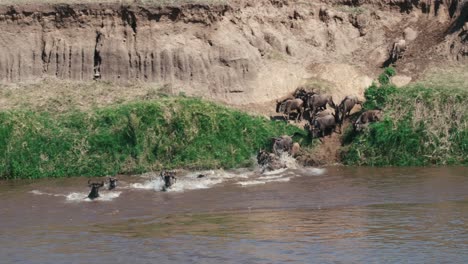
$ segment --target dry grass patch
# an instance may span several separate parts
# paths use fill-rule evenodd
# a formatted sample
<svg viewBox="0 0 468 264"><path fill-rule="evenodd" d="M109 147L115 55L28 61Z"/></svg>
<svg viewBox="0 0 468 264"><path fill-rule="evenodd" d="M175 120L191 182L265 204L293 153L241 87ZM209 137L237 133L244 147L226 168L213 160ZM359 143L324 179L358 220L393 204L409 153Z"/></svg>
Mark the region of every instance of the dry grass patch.
<svg viewBox="0 0 468 264"><path fill-rule="evenodd" d="M0 5L25 4L75 4L98 3L121 4L127 4L160 5L168 5L191 4L225 4L229 2L226 0L1 0Z"/></svg>
<svg viewBox="0 0 468 264"><path fill-rule="evenodd" d="M90 82L66 81L55 79L46 79L39 82L30 83L8 84L0 84L0 110L8 110L29 109L37 111L59 112L63 112L74 109L79 110L87 110L98 107L141 100L149 100L154 99L166 94L170 94L171 89L168 85L164 85L147 83L134 83L127 85L119 85L107 82L100 81Z"/></svg>

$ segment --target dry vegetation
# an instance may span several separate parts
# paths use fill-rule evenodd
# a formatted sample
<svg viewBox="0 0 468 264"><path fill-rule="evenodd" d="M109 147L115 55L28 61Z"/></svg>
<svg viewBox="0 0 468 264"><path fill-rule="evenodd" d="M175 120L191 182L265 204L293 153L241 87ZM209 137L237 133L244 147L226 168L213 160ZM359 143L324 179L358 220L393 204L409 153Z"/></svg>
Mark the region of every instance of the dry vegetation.
<svg viewBox="0 0 468 264"><path fill-rule="evenodd" d="M422 78L417 82L427 87L440 87L461 89L468 90L468 65L455 65L457 66L436 67L430 68L424 72Z"/></svg>
<svg viewBox="0 0 468 264"><path fill-rule="evenodd" d="M157 5L171 5L193 3L216 4L223 4L229 2L226 0L0 0L0 5L23 4L38 4L42 3L47 4L77 4L94 3L129 4L136 3L140 4Z"/></svg>
<svg viewBox="0 0 468 264"><path fill-rule="evenodd" d="M158 97L162 94L171 94L171 87L148 83L134 83L127 85L119 85L106 82L87 82L67 81L55 79L45 79L38 82L11 84L0 84L0 110L12 110L29 109L37 111L63 112L74 109L85 111L97 107L104 107L109 105L141 100L150 100Z"/></svg>

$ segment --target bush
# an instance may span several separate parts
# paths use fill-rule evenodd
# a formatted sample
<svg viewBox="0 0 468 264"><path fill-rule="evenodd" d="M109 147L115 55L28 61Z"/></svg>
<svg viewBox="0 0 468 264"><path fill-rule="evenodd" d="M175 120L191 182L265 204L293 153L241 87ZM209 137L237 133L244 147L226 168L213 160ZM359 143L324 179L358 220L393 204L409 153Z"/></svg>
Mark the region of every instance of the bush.
<svg viewBox="0 0 468 264"><path fill-rule="evenodd" d="M397 91L396 86L390 84L390 78L396 74L395 68L389 67L384 69L384 72L379 76L379 80L380 86L374 83L369 87L366 90L364 94L366 100L364 104L364 109L368 110L377 109L383 109L391 96L393 94Z"/></svg>
<svg viewBox="0 0 468 264"><path fill-rule="evenodd" d="M390 84L389 84L378 86L374 83L369 87L367 88L364 94L366 100L363 106L365 110L377 109L381 109L385 108L386 105L390 98L397 90L395 86Z"/></svg>

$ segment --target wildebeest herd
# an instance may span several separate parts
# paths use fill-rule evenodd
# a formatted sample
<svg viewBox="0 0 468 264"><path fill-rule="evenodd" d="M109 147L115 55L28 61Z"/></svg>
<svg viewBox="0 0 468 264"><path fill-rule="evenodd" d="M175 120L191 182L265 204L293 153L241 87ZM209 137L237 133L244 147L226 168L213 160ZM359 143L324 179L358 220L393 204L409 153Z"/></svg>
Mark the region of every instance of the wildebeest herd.
<svg viewBox="0 0 468 264"><path fill-rule="evenodd" d="M310 92L300 88L294 92L292 96L280 101L276 101L276 112L281 113L286 121L290 121L292 114L296 122L304 119L308 121L305 127L313 137L323 137L331 134L338 128L340 133L344 120L349 117L353 108L357 105L362 105L363 102L353 95L346 96L338 105L334 103L332 96ZM257 163L261 166L262 172L286 168L286 164L280 157L285 153L293 157L299 153L300 147L298 143L294 143L291 136L284 135L280 137L272 138L272 154L264 150L260 150L257 156ZM353 124L355 130L360 131L370 123L381 120L382 116L382 110L369 110L363 112L356 120ZM167 191L177 182L176 173L172 171L161 170L160 177L163 183L161 191ZM104 186L104 181L100 182L92 182L88 181L88 185L91 189L88 198L92 200L99 197L99 189ZM112 190L116 188L118 179L109 176L108 181L108 189ZM201 174L196 178L202 178L206 176ZM328 104L333 110L327 109Z"/></svg>
<svg viewBox="0 0 468 264"><path fill-rule="evenodd" d="M308 121L307 128L313 137L323 137L326 135L331 135L337 128L341 134L341 128L345 119L349 117L353 108L357 105L362 105L363 102L353 95L346 96L338 105L334 103L332 96L308 91L300 87L292 96L280 101L276 101L276 112L282 114L284 119L289 120L294 114L296 122L304 119ZM379 121L382 116L382 110L369 110L362 113L354 124L354 128L359 131L369 123ZM332 108L327 110L327 105Z"/></svg>

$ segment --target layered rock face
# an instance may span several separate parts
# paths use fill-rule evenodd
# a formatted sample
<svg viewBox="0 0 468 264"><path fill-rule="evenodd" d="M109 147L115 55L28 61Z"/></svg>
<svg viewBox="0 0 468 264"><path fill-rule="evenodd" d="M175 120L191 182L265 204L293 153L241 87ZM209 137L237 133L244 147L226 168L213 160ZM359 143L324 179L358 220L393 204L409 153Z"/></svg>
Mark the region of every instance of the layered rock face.
<svg viewBox="0 0 468 264"><path fill-rule="evenodd" d="M16 82L52 76L62 79L85 80L97 79L115 82L153 82L167 86L172 93L183 92L236 104L268 101L290 91L314 78L330 81L332 89L341 89L345 94L354 89L359 93L369 82L369 77L378 72L388 58L389 50L395 41L404 37L409 45L406 52L396 66L409 75L422 71L429 60L467 62L467 3L463 1L402 1L335 1L254 0L248 1L233 1L222 4L188 4L169 6L92 4L0 6L0 82Z"/></svg>

